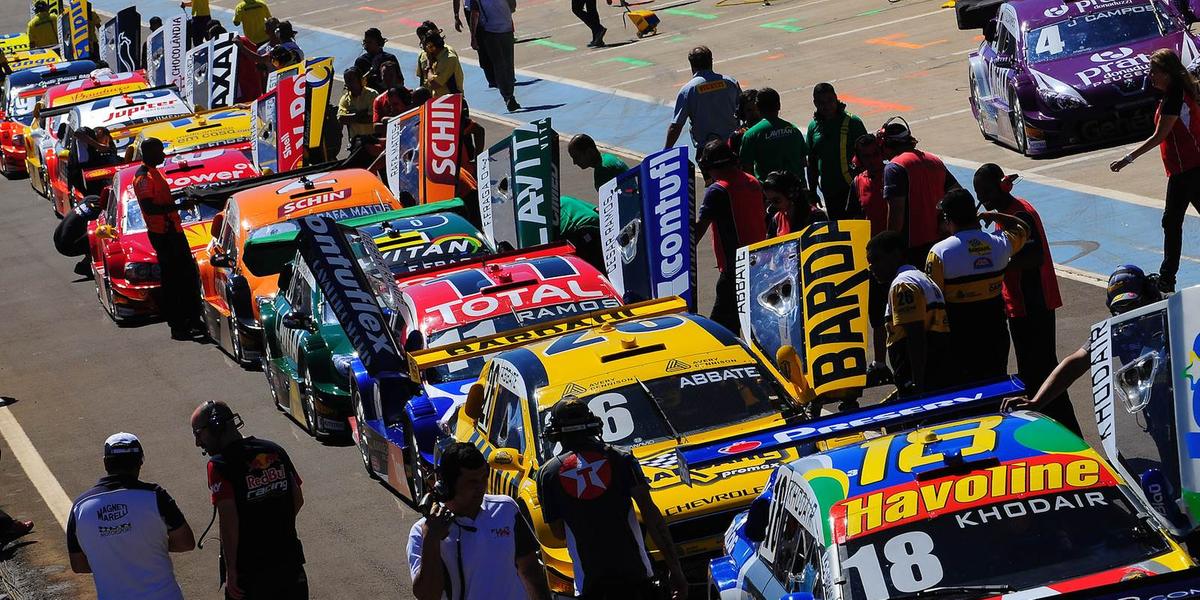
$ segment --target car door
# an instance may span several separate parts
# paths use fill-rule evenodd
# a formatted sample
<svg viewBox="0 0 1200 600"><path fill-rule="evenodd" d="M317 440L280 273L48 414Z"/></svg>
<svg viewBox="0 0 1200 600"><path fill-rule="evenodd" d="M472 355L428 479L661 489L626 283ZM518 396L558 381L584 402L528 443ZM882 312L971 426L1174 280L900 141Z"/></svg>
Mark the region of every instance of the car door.
<svg viewBox="0 0 1200 600"><path fill-rule="evenodd" d="M1014 99L1012 95L1014 91L1010 83L1014 76L1019 62L1017 35L1018 28L1015 11L1006 5L1000 11L996 39L996 57L989 63L988 76L991 102L996 109L997 118L996 135L1005 140L1016 143L1016 136L1013 124Z"/></svg>
<svg viewBox="0 0 1200 600"><path fill-rule="evenodd" d="M292 414L303 415L302 400L298 383L302 378L300 368L304 361L303 353L306 342L312 333L302 328L283 327L284 315L291 314L313 318L313 297L315 285L311 275L306 268L300 267L294 273L285 297L285 306L280 306L280 318L276 319L277 332L281 349L280 364L281 369L289 378L288 392L289 400L289 409Z"/></svg>

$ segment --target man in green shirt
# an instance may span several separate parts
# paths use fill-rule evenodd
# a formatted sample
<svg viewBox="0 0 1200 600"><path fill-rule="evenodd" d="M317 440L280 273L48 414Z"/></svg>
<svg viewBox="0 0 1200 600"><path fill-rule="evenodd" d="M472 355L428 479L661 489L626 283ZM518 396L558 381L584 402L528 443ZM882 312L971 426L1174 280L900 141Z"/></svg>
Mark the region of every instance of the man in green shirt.
<svg viewBox="0 0 1200 600"><path fill-rule="evenodd" d="M843 219L850 218L847 204L853 175L849 164L854 153L854 142L867 132L864 124L859 117L846 111L846 105L840 102L833 86L828 83L821 83L814 87L813 94L815 113L807 128L807 142L811 158L808 164L808 180L813 188L819 187L829 216L833 219Z"/></svg>
<svg viewBox="0 0 1200 600"><path fill-rule="evenodd" d="M741 142L740 157L742 168L761 180L773 171L783 171L791 173L803 182L805 178L808 149L803 133L791 123L779 117L781 107L779 93L771 88L761 88L758 92L756 103L763 119L746 131Z"/></svg>
<svg viewBox="0 0 1200 600"><path fill-rule="evenodd" d="M597 207L585 201L566 195L560 195L559 238L571 242L575 247L575 254L595 267L601 272L605 272L600 239L600 222Z"/></svg>
<svg viewBox="0 0 1200 600"><path fill-rule="evenodd" d="M593 139L585 134L578 134L571 139L568 145L568 153L576 166L585 170L594 168L594 185L597 191L608 181L629 170L628 165L620 158L612 154L600 152Z"/></svg>

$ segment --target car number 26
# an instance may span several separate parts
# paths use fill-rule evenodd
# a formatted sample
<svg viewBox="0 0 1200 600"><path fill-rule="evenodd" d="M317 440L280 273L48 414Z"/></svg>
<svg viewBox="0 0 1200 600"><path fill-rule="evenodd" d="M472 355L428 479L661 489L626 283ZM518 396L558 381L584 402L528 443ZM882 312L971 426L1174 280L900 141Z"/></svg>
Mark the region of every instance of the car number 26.
<svg viewBox="0 0 1200 600"><path fill-rule="evenodd" d="M885 598L891 595L887 582L890 579L892 589L905 593L918 592L938 585L944 577L942 563L934 552L934 543L929 534L921 531L913 531L896 535L883 544L882 557L886 562L882 561L876 544L868 544L860 548L843 562L844 568L856 570L866 598ZM887 564L887 580L884 571Z"/></svg>

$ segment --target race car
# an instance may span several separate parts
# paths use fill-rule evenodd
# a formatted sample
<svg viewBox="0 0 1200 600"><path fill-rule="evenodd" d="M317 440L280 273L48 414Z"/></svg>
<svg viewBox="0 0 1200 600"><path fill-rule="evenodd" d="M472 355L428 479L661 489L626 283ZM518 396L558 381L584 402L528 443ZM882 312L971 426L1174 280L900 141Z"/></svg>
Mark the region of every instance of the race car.
<svg viewBox="0 0 1200 600"><path fill-rule="evenodd" d="M155 296L161 284L156 254L149 241L144 220L132 186L139 165L128 165L115 172L105 210L98 219L89 225L89 242L92 265L99 303L118 325L159 312ZM238 150L211 150L168 156L160 170L173 192L191 186L201 187L249 178L258 175L247 152ZM209 204L200 204L179 213L191 248L195 252L205 247L211 239L210 225L219 208Z"/></svg>
<svg viewBox="0 0 1200 600"><path fill-rule="evenodd" d="M349 397L349 375L355 353L335 313L329 305L302 257L297 256L280 274L280 292L272 298L258 297L263 329L263 367L274 403L319 439L349 433L348 418L352 413ZM396 314L400 299L393 275L447 264L493 251L478 230L457 214L428 211L429 204L347 220L341 223L352 241L360 267L375 281L385 283L376 287L376 297L382 307ZM260 240L251 240L246 247L246 264L252 272L259 266L253 254L260 251Z"/></svg>
<svg viewBox="0 0 1200 600"><path fill-rule="evenodd" d="M171 88L155 88L100 99L86 104L47 110L47 114L66 112L66 118L59 127L55 168L48 171L49 192L57 214L65 215L83 195L81 190L71 188L68 182L69 151L65 145L66 140L71 140L75 133L83 128L105 127L111 130L125 128L192 113L190 105ZM119 152L128 142L128 138L122 140L113 138Z"/></svg>
<svg viewBox="0 0 1200 600"><path fill-rule="evenodd" d="M200 274L203 316L209 335L241 365L257 365L261 354L262 334L256 296L272 297L278 290L276 275L258 276L244 267L243 250L248 241L298 229L295 220L306 215L321 214L341 219L398 209L400 205L378 178L361 169L329 170L329 165L315 165L308 168L282 174L271 174L236 184L198 192L193 197L200 201L219 204L225 200L226 208L214 217L212 229L216 233L210 244L196 254Z"/></svg>
<svg viewBox="0 0 1200 600"><path fill-rule="evenodd" d="M26 171L30 176L30 182L35 192L44 197L49 197L48 172L56 169L57 157L55 149L59 124L65 119L65 114L41 116L40 112L48 109L59 108L74 104L94 101L105 97L147 89L151 87L142 72L114 74L108 68L95 70L86 77L72 82L59 84L48 88L38 102L37 114L30 124L30 131L26 138Z"/></svg>
<svg viewBox="0 0 1200 600"><path fill-rule="evenodd" d="M1060 153L1125 139L1144 137L1153 129L1157 94L1147 82L1150 54L1160 48L1173 48L1194 73L1200 66L1200 50L1183 14L1170 3L1159 0L1096 0L1064 2L1057 0L1022 0L1000 4L997 17L984 27L984 41L969 56L970 103L982 135L1031 156Z"/></svg>
<svg viewBox="0 0 1200 600"><path fill-rule="evenodd" d="M240 107L230 107L201 112L169 121L146 126L139 131L121 130L114 133L114 138L121 138L131 133L135 134L126 151L124 159L128 161L140 160L140 145L147 138L153 137L162 141L167 154L192 151L228 145L246 145L247 150L252 137L250 126L251 120L249 109Z"/></svg>
<svg viewBox="0 0 1200 600"><path fill-rule="evenodd" d="M0 163L0 173L7 177L12 177L26 172L26 151L25 138L32 122L37 101L48 87L55 84L82 78L95 69L95 63L88 60L79 60L33 67L8 75L4 80L2 94L0 98Z"/></svg>
<svg viewBox="0 0 1200 600"><path fill-rule="evenodd" d="M862 599L935 597L976 598L1038 598L1181 570L1195 565L1187 552L1171 539L1117 473L1079 437L1045 415L1025 411L950 421L834 449L794 461L775 470L765 491L729 526L723 547L727 555L710 562L711 582L723 598L787 598Z"/></svg>
<svg viewBox="0 0 1200 600"><path fill-rule="evenodd" d="M4 54L3 58L6 64L7 70L15 73L33 67L51 64L64 61L57 50L53 48L40 48L19 51Z"/></svg>
<svg viewBox="0 0 1200 600"><path fill-rule="evenodd" d="M582 318L587 314L620 307L620 295L599 271L573 254L571 244L561 243L480 257L435 270L419 271L400 278L399 336L410 355L411 392L400 395L376 393L380 387L371 377L356 377L354 382L355 436L368 473L382 478L402 496L417 502L430 487L436 440L444 436L437 422L466 399L466 391L478 377L488 355L427 366L415 357L423 348L435 352L473 338L484 338L567 318Z"/></svg>

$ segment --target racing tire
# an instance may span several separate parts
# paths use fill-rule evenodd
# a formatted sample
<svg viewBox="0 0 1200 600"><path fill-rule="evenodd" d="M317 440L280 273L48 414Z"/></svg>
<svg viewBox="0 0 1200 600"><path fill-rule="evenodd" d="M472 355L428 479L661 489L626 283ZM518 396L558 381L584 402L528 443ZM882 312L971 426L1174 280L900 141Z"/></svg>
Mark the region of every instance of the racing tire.
<svg viewBox="0 0 1200 600"><path fill-rule="evenodd" d="M365 412L360 394L356 386L351 385L351 401L355 410L354 417L358 434L358 440L356 442L364 468L371 479L380 479L371 466L369 446L365 433L366 429L366 423Z"/></svg>
<svg viewBox="0 0 1200 600"><path fill-rule="evenodd" d="M117 313L110 279L106 274L103 278L104 284L104 296L100 303L114 324L120 327L127 327L130 323L130 319L121 316Z"/></svg>
<svg viewBox="0 0 1200 600"><path fill-rule="evenodd" d="M316 415L315 400L315 388L307 369L303 369L301 375L302 382L301 387L301 400L304 424L306 429L309 434L319 441L323 440L327 437L324 433L320 431Z"/></svg>
<svg viewBox="0 0 1200 600"><path fill-rule="evenodd" d="M237 310L233 303L229 302L228 304L230 308L229 325L230 344L232 357L239 366L245 367L248 365L243 351L242 344L238 328L238 319Z"/></svg>
<svg viewBox="0 0 1200 600"><path fill-rule="evenodd" d="M429 492L428 480L423 469L415 435L415 430L410 420L406 419L404 423L408 449L404 453L404 463L405 474L414 503L420 503L421 499Z"/></svg>
<svg viewBox="0 0 1200 600"><path fill-rule="evenodd" d="M983 138L990 141L993 138L985 131L982 106L978 92L976 77L973 69L969 69L969 77L970 93L971 97L974 101L975 107L974 111L977 125Z"/></svg>
<svg viewBox="0 0 1200 600"><path fill-rule="evenodd" d="M272 358L269 344L264 344L262 362L263 372L268 384L270 394L275 408L280 412L284 412L284 407L280 401L272 366L271 367Z"/></svg>
<svg viewBox="0 0 1200 600"><path fill-rule="evenodd" d="M1011 116L1014 133L1015 142L1017 151L1024 156L1028 156L1028 142L1023 113L1023 109L1014 89L1011 93L1012 101L1011 106L1012 112Z"/></svg>

